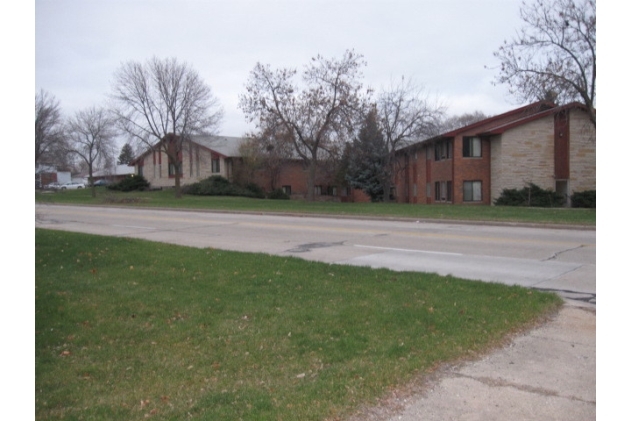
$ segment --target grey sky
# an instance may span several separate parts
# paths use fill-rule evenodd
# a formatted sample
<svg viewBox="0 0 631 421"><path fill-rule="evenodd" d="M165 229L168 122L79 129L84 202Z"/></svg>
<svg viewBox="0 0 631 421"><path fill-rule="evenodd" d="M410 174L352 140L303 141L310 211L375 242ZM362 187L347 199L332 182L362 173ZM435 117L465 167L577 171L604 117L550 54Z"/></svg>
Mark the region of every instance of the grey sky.
<svg viewBox="0 0 631 421"><path fill-rule="evenodd" d="M144 61L154 55L161 58L174 57L189 64L198 71L220 100L225 110L225 118L220 132L225 135L239 136L249 129L237 104L249 74L257 62L277 67L294 67L300 69L315 55L320 54L327 58L338 57L348 48L362 54L368 63L364 71L364 84L378 89L401 77L412 78L447 106L449 115L479 110L488 114L504 112L518 105L507 93L506 87L490 84L498 72L484 68L498 66L492 53L521 26L518 0L277 0L271 1L223 0L35 0L36 90L45 89L57 97L65 114L70 115L80 109L104 103L110 90L113 75L121 63L130 60Z"/></svg>

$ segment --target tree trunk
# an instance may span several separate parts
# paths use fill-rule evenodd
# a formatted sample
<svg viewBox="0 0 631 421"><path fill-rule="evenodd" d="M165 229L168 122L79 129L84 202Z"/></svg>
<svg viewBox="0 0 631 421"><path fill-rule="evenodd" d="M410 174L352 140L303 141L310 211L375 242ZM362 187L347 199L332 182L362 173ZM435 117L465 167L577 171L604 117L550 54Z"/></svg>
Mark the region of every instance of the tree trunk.
<svg viewBox="0 0 631 421"><path fill-rule="evenodd" d="M175 174L175 198L180 199L182 196L180 182L180 170L179 165L176 165L175 168L176 169Z"/></svg>
<svg viewBox="0 0 631 421"><path fill-rule="evenodd" d="M308 202L313 202L315 199L314 189L315 185L316 167L317 163L315 159L311 159L308 165L307 191L307 195L306 197Z"/></svg>
<svg viewBox="0 0 631 421"><path fill-rule="evenodd" d="M384 189L383 195L383 199L385 203L390 202L392 201L390 196L391 182L389 178L385 178L383 184L383 191Z"/></svg>
<svg viewBox="0 0 631 421"><path fill-rule="evenodd" d="M90 165L89 168L89 173L88 182L90 186L91 190L91 194L92 198L96 198L96 188L94 184L93 176L92 165Z"/></svg>
<svg viewBox="0 0 631 421"><path fill-rule="evenodd" d="M395 172L393 168L393 161L391 153L388 153L384 167L386 171L382 180L383 194L383 201L387 203L392 201L390 197L390 191L392 184L392 178Z"/></svg>

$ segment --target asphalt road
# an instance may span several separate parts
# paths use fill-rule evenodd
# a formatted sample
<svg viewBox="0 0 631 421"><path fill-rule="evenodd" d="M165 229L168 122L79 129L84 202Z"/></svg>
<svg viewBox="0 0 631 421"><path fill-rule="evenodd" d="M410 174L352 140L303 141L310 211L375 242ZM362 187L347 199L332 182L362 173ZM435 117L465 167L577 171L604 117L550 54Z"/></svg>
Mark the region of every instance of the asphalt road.
<svg viewBox="0 0 631 421"><path fill-rule="evenodd" d="M464 224L437 222L344 219L323 217L306 217L122 208L36 205L36 227L74 231L95 234L137 238L196 247L203 247L291 256L330 263L384 267L396 270L424 271L470 279L520 285L533 288L556 291L569 300L596 305L596 230L581 230Z"/></svg>

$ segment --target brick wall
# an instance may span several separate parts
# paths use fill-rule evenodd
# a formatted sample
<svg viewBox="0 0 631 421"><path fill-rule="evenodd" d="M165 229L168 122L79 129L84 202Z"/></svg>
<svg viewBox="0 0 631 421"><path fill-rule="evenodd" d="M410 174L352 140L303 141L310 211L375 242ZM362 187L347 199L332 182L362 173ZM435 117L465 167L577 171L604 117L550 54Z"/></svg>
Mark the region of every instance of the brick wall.
<svg viewBox="0 0 631 421"><path fill-rule="evenodd" d="M490 166L491 152L489 139L481 138L481 157L463 157L463 139L468 135L461 135L454 138L453 179L453 203L458 204L483 204L487 205L491 203L490 186ZM464 202L464 181L481 181L482 185L482 200L474 202Z"/></svg>
<svg viewBox="0 0 631 421"><path fill-rule="evenodd" d="M419 145L405 154L400 154L396 156L397 162L397 166L400 170L395 178L394 183L396 194L395 199L397 203L426 203L426 150L425 146Z"/></svg>

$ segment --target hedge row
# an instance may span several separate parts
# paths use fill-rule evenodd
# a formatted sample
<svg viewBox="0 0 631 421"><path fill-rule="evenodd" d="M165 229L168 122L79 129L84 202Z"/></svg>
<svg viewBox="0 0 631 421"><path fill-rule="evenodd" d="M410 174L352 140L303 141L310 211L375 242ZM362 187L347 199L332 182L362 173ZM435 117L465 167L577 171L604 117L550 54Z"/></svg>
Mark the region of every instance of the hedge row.
<svg viewBox="0 0 631 421"><path fill-rule="evenodd" d="M189 185L184 186L182 191L184 194L197 195L220 196L238 196L256 198L266 198L265 192L261 187L254 183L249 183L244 186L240 186L232 183L224 177L218 176L211 176L211 177ZM271 199L289 199L289 196L280 190L275 190L266 196Z"/></svg>
<svg viewBox="0 0 631 421"><path fill-rule="evenodd" d="M544 207L563 207L566 203L566 197L550 189L543 189L530 182L527 186L521 189L504 189L499 197L494 202L495 205L506 206L521 206ZM581 208L596 208L596 191L575 192L571 197L572 207Z"/></svg>

